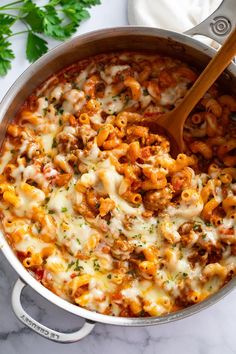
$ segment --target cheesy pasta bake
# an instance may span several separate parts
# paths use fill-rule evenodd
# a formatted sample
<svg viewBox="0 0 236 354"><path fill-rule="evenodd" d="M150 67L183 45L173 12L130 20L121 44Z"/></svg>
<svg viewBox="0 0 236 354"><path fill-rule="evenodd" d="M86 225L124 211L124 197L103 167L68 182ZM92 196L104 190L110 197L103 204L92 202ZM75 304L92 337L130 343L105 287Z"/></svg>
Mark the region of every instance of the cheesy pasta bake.
<svg viewBox="0 0 236 354"><path fill-rule="evenodd" d="M108 315L133 317L142 316L158 316L181 309L201 301L218 290L232 278L236 271L236 234L235 227L236 205L236 122L234 114L236 110L236 99L230 95L222 93L216 84L207 92L186 121L184 135L187 149L174 159L170 153L170 145L168 139L154 131L152 127L145 123L145 117L158 116L174 108L179 103L198 76L197 72L186 64L172 58L132 52L121 52L101 55L78 62L52 77L31 95L8 127L0 158L0 202L2 227L9 243L22 263L37 280L59 296L86 309Z"/></svg>

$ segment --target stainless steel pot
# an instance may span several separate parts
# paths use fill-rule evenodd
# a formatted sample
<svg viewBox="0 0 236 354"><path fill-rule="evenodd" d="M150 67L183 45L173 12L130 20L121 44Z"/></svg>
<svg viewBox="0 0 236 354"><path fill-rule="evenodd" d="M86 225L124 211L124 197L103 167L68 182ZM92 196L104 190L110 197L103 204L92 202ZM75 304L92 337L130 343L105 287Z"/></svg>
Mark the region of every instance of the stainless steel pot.
<svg viewBox="0 0 236 354"><path fill-rule="evenodd" d="M93 32L75 38L70 41L55 48L32 65L21 75L7 93L0 106L0 116L2 120L0 127L0 144L3 141L7 125L24 101L32 92L36 88L54 73L78 60L100 53L122 50L150 51L176 57L202 69L214 54L213 49L193 39L187 35L200 34L206 35L221 43L235 26L236 22L235 14L236 4L235 0L225 0L211 16L198 26L191 30L185 35L160 29L140 27L132 27L112 28ZM181 319L191 315L215 303L231 291L236 285L236 278L232 279L225 287L204 301L183 310L158 317L142 318L131 318L113 317L96 313L79 307L60 298L47 289L32 277L26 270L17 258L4 237L3 233L0 233L0 247L8 261L17 272L19 276L12 293L12 308L19 320L36 332L45 337L56 342L74 342L80 340L91 332L96 323L101 323L125 326L144 326L162 324ZM31 286L34 290L48 300L67 311L84 318L85 322L82 328L73 333L61 333L46 327L35 320L24 311L21 302L21 293L27 285ZM219 80L225 88L232 92L236 92L236 66L232 63Z"/></svg>

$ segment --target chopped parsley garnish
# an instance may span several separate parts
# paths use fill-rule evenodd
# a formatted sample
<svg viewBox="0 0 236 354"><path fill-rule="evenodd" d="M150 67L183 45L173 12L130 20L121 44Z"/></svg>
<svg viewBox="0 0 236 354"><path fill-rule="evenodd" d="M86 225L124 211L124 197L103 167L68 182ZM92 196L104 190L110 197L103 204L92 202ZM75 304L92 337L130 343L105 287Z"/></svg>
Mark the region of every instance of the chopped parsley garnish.
<svg viewBox="0 0 236 354"><path fill-rule="evenodd" d="M43 116L46 116L48 108L43 108Z"/></svg>
<svg viewBox="0 0 236 354"><path fill-rule="evenodd" d="M40 233L42 229L42 227L40 226L36 226L38 233Z"/></svg>
<svg viewBox="0 0 236 354"><path fill-rule="evenodd" d="M82 267L79 263L79 260L77 259L75 263L75 265L74 270L79 272L80 274L81 270L85 269L83 267L83 265Z"/></svg>
<svg viewBox="0 0 236 354"><path fill-rule="evenodd" d="M142 234L137 234L135 235L131 238L136 238L141 239L142 238Z"/></svg>
<svg viewBox="0 0 236 354"><path fill-rule="evenodd" d="M58 111L58 113L62 115L64 113L64 109L63 108L59 108ZM60 126L62 124L62 120L60 119L59 118L59 122ZM61 124L60 123L61 121Z"/></svg>
<svg viewBox="0 0 236 354"><path fill-rule="evenodd" d="M125 95L125 104L129 104L128 103L130 99L131 98L127 95Z"/></svg>
<svg viewBox="0 0 236 354"><path fill-rule="evenodd" d="M52 147L52 148L56 148L57 146L56 138L53 138Z"/></svg>
<svg viewBox="0 0 236 354"><path fill-rule="evenodd" d="M93 265L95 271L99 271L100 269L100 265L98 261L98 259L94 259L93 264Z"/></svg>
<svg viewBox="0 0 236 354"><path fill-rule="evenodd" d="M69 263L67 269L67 271L76 263L73 261Z"/></svg>
<svg viewBox="0 0 236 354"><path fill-rule="evenodd" d="M112 277L112 274L108 274L107 277L109 279L113 278Z"/></svg>
<svg viewBox="0 0 236 354"><path fill-rule="evenodd" d="M201 231L201 224L195 223L193 226L193 230L196 231Z"/></svg>
<svg viewBox="0 0 236 354"><path fill-rule="evenodd" d="M68 209L66 207L62 207L61 210L61 212L67 212Z"/></svg>
<svg viewBox="0 0 236 354"><path fill-rule="evenodd" d="M149 231L151 234L154 233L155 229L155 224L152 224L149 229Z"/></svg>
<svg viewBox="0 0 236 354"><path fill-rule="evenodd" d="M48 213L50 214L54 214L56 212L53 210L49 210Z"/></svg>
<svg viewBox="0 0 236 354"><path fill-rule="evenodd" d="M209 222L205 222L205 225L209 227L213 225Z"/></svg>

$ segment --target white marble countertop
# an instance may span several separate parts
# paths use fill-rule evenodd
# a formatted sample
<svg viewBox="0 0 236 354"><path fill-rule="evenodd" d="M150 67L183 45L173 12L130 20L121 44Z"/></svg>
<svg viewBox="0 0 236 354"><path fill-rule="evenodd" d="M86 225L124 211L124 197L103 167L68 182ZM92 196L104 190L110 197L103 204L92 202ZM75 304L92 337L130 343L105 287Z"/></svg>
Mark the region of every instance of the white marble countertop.
<svg viewBox="0 0 236 354"><path fill-rule="evenodd" d="M12 288L17 276L16 272L11 268L4 256L0 253L0 354L40 354L44 353L71 354L81 353L86 354L121 354L178 354L229 354L236 353L235 321L236 315L236 295L234 291L217 304L206 310L189 318L173 323L154 327L138 328L126 328L97 324L93 332L79 343L64 345L54 343L47 340L34 333L19 322L12 313L10 301ZM78 329L83 321L75 316L67 313L46 301L32 290L28 289L24 292L24 304L31 315L42 323L59 330ZM81 33L100 28L123 25L127 25L127 0L103 0L102 5L92 9L91 14L91 19L82 24L77 33ZM15 38L13 46L17 54L11 73L5 78L0 80L0 100L12 83L28 65L23 56L22 45L22 38ZM56 45L52 42L51 46Z"/></svg>

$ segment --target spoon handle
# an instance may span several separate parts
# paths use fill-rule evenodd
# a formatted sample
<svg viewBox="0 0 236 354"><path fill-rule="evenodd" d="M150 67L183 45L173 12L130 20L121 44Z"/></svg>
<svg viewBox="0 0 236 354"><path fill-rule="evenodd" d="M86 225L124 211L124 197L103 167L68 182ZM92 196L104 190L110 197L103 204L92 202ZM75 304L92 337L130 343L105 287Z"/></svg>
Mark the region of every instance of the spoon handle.
<svg viewBox="0 0 236 354"><path fill-rule="evenodd" d="M179 123L183 125L187 117L194 107L199 101L224 70L229 64L232 59L236 54L236 27L231 34L217 53L211 60L205 69L198 78L188 92L184 98L181 104L174 110L176 116L180 120Z"/></svg>

